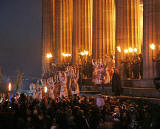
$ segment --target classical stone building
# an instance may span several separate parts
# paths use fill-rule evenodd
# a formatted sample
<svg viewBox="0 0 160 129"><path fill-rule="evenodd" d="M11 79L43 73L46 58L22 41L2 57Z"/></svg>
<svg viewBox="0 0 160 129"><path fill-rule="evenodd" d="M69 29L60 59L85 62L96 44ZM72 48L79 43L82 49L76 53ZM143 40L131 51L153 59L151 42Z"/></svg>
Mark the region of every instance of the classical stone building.
<svg viewBox="0 0 160 129"><path fill-rule="evenodd" d="M57 64L61 64L65 61L65 57L62 56L62 53L68 53L72 55L71 59L73 64L80 63L80 58L79 53L84 50L88 51L89 56L92 56L93 59L104 59L106 55L111 55L115 56L116 63L116 67L121 67L120 61L124 58L125 55L124 50L130 48L136 48L136 52L143 55L143 79L151 79L156 76L155 64L152 60L154 56L156 56L159 47L160 41L160 0L43 0L43 15L42 20L43 28L42 32L43 46L43 57L42 61L43 67L43 72L48 68L49 61L46 57L46 53L52 53L54 62ZM150 49L150 44L155 43L156 49L154 50ZM121 48L121 52L116 51L118 46Z"/></svg>

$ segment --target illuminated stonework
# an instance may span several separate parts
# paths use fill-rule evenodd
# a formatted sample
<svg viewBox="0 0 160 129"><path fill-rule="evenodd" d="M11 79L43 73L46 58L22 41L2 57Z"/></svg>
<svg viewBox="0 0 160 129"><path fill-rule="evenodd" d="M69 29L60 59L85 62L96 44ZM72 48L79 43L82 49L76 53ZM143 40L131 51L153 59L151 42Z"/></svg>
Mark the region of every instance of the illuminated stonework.
<svg viewBox="0 0 160 129"><path fill-rule="evenodd" d="M46 57L46 53L52 53L54 62L57 64L61 64L65 61L65 57L61 53L66 53L71 54L72 63L75 64L80 63L80 52L85 50L88 51L88 55L93 57L95 59L103 59L107 55L117 55L116 50L117 46L120 46L122 52L120 56L123 60L124 50L130 48L136 48L138 53L143 53L143 58L144 64L143 69L149 69L145 71L146 78L151 78L153 72L153 68L151 68L153 65L151 57L151 49L150 51L149 46L152 42L159 46L160 42L160 0L43 0L42 22L43 28L42 26L43 55L42 59L43 71L45 71L48 67L49 62Z"/></svg>
<svg viewBox="0 0 160 129"><path fill-rule="evenodd" d="M72 56L72 60L73 64L80 63L80 52L85 50L88 51L88 55L93 57L95 59L101 59L105 57L105 55L114 55L115 51L115 4L114 0L43 0L43 31L42 35L43 41L43 60L42 58L43 70L48 69L48 61L45 57L46 53L51 52L53 56L54 60L57 64L61 64L64 62L64 58L61 53L70 53Z"/></svg>
<svg viewBox="0 0 160 129"><path fill-rule="evenodd" d="M93 0L93 38L93 44L92 42L93 50L92 48L93 54L93 58L96 59L101 59L105 58L106 55L114 55L115 51L115 15L115 4L114 0Z"/></svg>
<svg viewBox="0 0 160 129"><path fill-rule="evenodd" d="M143 28L140 28L140 23L143 22L143 15L141 16L142 18L140 22L140 1L138 0L115 0L116 2L116 41L117 45L123 47L121 48L127 49L131 47L132 48L138 48L138 52L141 53L142 37L142 33L139 32L142 32Z"/></svg>
<svg viewBox="0 0 160 129"><path fill-rule="evenodd" d="M73 36L72 34L73 39L72 42L73 40L72 46L73 44L72 54L73 64L80 63L80 58L79 60L80 52L85 50L89 52L89 56L93 55L92 54L92 10L93 8L92 4L92 0L73 0Z"/></svg>

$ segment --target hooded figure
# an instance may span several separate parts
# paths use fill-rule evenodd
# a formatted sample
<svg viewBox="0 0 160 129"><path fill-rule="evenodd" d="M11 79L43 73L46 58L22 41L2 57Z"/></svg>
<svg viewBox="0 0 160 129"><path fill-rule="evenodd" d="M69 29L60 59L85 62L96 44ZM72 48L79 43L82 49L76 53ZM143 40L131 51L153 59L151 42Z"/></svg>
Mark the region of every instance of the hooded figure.
<svg viewBox="0 0 160 129"><path fill-rule="evenodd" d="M120 77L118 71L119 70L114 69L114 71L112 79L112 93L113 91L115 96L119 96L121 92L121 84Z"/></svg>

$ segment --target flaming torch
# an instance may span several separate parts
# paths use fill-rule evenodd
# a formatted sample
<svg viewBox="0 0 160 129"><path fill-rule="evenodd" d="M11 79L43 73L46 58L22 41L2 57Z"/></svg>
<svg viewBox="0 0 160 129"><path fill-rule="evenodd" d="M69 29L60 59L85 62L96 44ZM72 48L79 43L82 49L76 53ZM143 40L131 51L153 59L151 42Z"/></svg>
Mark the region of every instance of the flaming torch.
<svg viewBox="0 0 160 129"><path fill-rule="evenodd" d="M11 91L12 87L11 82L9 82L8 89L9 93Z"/></svg>
<svg viewBox="0 0 160 129"><path fill-rule="evenodd" d="M47 87L45 85L44 89L44 93L47 93Z"/></svg>

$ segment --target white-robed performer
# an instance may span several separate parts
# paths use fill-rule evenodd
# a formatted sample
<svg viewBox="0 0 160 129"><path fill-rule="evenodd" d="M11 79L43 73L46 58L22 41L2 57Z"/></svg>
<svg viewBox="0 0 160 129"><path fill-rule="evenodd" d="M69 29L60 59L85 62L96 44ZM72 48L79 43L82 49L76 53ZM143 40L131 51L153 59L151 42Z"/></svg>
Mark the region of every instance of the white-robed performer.
<svg viewBox="0 0 160 129"><path fill-rule="evenodd" d="M79 89L78 81L79 77L79 70L73 70L72 73L72 84L71 82L72 95L76 95L74 94L79 95L80 92Z"/></svg>
<svg viewBox="0 0 160 129"><path fill-rule="evenodd" d="M59 76L60 80L60 84L61 86L60 91L60 98L64 97L68 97L67 83L67 77L65 72L61 72L59 75L61 76Z"/></svg>
<svg viewBox="0 0 160 129"><path fill-rule="evenodd" d="M72 70L70 66L68 66L66 72L67 80L67 84L68 96L72 95L71 94L71 80Z"/></svg>
<svg viewBox="0 0 160 129"><path fill-rule="evenodd" d="M92 81L93 82L96 84L97 82L97 63L96 62L94 63L92 59L93 70L93 74Z"/></svg>
<svg viewBox="0 0 160 129"><path fill-rule="evenodd" d="M54 92L54 83L56 82L53 81L53 77L51 77L48 79L47 80L49 92L49 97L53 99L55 99Z"/></svg>
<svg viewBox="0 0 160 129"><path fill-rule="evenodd" d="M96 80L96 84L101 84L101 76L103 69L101 64L98 64L97 71Z"/></svg>
<svg viewBox="0 0 160 129"><path fill-rule="evenodd" d="M60 77L59 76L60 72L56 75L56 79L54 80L56 80L54 84L54 97L56 98L60 96L60 87L61 89L60 81Z"/></svg>
<svg viewBox="0 0 160 129"><path fill-rule="evenodd" d="M106 71L108 71L110 78L110 82L112 80L113 72L114 74L113 69L115 65L115 61L113 57L107 56L106 61L106 65L107 67Z"/></svg>
<svg viewBox="0 0 160 129"><path fill-rule="evenodd" d="M111 79L110 77L109 68L107 66L105 69L105 79L104 84L106 84L110 83Z"/></svg>
<svg viewBox="0 0 160 129"><path fill-rule="evenodd" d="M100 62L99 60L99 63L95 62L95 64L92 59L92 64L94 69L93 72L93 77L92 81L96 84L101 84L101 80L102 82L101 77L103 71L104 73L104 65L101 60Z"/></svg>

